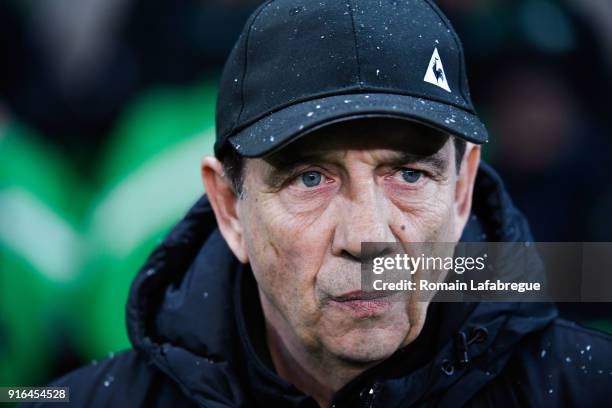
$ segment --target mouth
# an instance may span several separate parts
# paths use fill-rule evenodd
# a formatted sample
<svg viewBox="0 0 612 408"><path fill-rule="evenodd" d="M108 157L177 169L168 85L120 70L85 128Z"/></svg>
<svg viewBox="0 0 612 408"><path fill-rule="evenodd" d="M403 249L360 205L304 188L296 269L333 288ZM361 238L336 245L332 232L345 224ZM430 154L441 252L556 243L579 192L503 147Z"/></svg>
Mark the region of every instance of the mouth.
<svg viewBox="0 0 612 408"><path fill-rule="evenodd" d="M338 296L331 297L330 304L339 308L353 315L358 318L367 318L379 316L386 312L390 306L391 302L390 297L393 293L380 291L372 292L358 291L354 291Z"/></svg>

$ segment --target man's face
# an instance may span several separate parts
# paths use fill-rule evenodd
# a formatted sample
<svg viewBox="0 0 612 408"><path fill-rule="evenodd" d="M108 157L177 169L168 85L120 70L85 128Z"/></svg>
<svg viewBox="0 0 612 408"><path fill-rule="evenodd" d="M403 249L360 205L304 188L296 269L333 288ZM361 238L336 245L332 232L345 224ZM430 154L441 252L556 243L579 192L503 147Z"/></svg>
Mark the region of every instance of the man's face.
<svg viewBox="0 0 612 408"><path fill-rule="evenodd" d="M242 242L260 289L264 313L278 317L284 334L310 351L356 364L369 364L386 358L418 335L425 318L426 303L405 299L400 301L387 298L368 300L360 291L360 261L367 260L367 254L362 254L361 242L458 242L466 217L457 217L458 206L456 194L458 179L452 138L406 121L386 119L368 119L341 123L323 128L290 144L278 152L262 159L249 159L245 164L244 194L237 204L237 214L243 233Z"/></svg>

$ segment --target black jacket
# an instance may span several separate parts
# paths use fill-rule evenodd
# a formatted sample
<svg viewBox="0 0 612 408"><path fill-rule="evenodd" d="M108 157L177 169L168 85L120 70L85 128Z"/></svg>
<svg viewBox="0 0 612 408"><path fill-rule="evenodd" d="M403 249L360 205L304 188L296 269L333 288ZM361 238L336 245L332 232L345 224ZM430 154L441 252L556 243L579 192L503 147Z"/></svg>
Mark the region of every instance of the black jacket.
<svg viewBox="0 0 612 408"><path fill-rule="evenodd" d="M198 405L205 407L316 407L314 401L277 376L272 367L263 334L263 320L250 268L239 264L220 235L209 202L203 196L153 253L134 280L127 307L127 324L133 349L69 374L52 385L69 385L72 405L91 407L114 406L145 407ZM376 367L365 372L337 393L335 407L480 406L608 406L612 400L612 337L558 318L556 308L547 303L436 303L431 305L425 326L417 340ZM497 174L487 164L482 164L476 181L473 212L462 240L529 241L531 237L526 221L513 206Z"/></svg>

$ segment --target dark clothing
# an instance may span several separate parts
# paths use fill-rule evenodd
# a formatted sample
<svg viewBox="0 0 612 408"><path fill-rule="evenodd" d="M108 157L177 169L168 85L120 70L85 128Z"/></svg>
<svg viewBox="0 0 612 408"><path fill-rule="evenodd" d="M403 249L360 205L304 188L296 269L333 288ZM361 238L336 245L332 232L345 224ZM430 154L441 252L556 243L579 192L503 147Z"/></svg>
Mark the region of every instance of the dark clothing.
<svg viewBox="0 0 612 408"><path fill-rule="evenodd" d="M315 402L275 374L266 345L264 324L255 282L249 267L238 263L220 234L209 202L203 196L157 248L134 280L127 307L127 324L133 348L97 364L82 368L53 383L70 386L71 401L77 406L169 406L176 407L194 404L206 407L316 407ZM549 303L432 303L423 331L413 343L397 352L386 361L360 375L335 395L335 407L482 406L596 406L610 403L612 399L612 337L558 318L556 308ZM487 164L482 164L476 181L473 212L462 239L468 241L531 241L527 222L510 201L497 174Z"/></svg>

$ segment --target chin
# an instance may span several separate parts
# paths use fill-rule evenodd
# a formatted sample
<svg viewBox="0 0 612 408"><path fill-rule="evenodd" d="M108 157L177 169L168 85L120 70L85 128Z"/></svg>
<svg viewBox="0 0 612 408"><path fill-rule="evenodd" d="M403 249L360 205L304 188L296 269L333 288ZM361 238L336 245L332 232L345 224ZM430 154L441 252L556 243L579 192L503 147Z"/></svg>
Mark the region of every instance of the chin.
<svg viewBox="0 0 612 408"><path fill-rule="evenodd" d="M394 352L400 348L408 332L409 325L405 325L408 327L386 327L356 328L349 331L341 337L333 338L323 342L330 353L334 355L339 359L355 364L362 365L366 365L379 362L384 360L391 356Z"/></svg>

